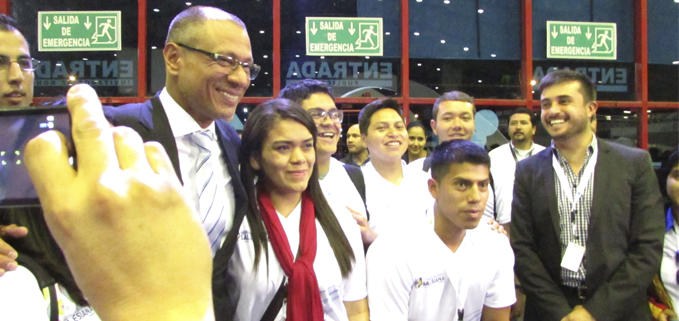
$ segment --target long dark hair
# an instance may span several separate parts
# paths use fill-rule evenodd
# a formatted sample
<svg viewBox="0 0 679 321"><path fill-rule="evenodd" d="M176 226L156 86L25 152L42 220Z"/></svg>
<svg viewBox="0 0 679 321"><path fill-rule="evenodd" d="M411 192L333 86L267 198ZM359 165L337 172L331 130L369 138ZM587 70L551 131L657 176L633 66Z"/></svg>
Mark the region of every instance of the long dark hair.
<svg viewBox="0 0 679 321"><path fill-rule="evenodd" d="M679 165L679 149L676 149L662 164L660 169L658 171L658 179L660 186L660 190L663 196L665 203L666 209L672 206L672 201L669 196L667 190L667 180L673 168Z"/></svg>
<svg viewBox="0 0 679 321"><path fill-rule="evenodd" d="M279 120L291 120L299 123L306 127L313 136L314 150L316 146L316 139L317 131L315 123L309 114L299 104L287 99L275 99L266 102L255 108L247 119L242 135L242 143L239 156L240 164L241 178L248 196L248 206L246 217L251 229L252 240L255 248L255 267L258 265L261 253L261 248L267 249L267 236L262 218L257 202L255 181L256 177L264 173L256 170L250 164L250 158L261 159L262 149L263 144L267 137L269 132ZM355 258L353 251L335 215L326 200L319 184L318 167L315 162L307 187L314 205L316 218L327 236L336 258L343 277L347 277L351 270L351 263ZM264 179L258 179L260 183Z"/></svg>
<svg viewBox="0 0 679 321"><path fill-rule="evenodd" d="M4 208L0 209L0 225L16 224L28 228L29 234L25 237L17 239L11 238L4 240L10 245L21 255L25 255L30 257L46 270L59 284L65 288L73 301L80 306L87 306L88 304L81 291L76 284L75 280L68 267L64 256L62 252L51 235L45 221L41 208L37 207L30 207L26 208Z"/></svg>

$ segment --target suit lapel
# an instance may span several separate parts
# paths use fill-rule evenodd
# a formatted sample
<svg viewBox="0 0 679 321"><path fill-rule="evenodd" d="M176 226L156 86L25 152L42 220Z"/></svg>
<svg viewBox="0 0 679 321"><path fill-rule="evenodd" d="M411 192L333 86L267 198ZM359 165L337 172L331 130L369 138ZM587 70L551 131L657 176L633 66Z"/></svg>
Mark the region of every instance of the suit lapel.
<svg viewBox="0 0 679 321"><path fill-rule="evenodd" d="M593 225L594 227L599 217L598 208L605 208L606 200L612 199L606 194L612 189L605 184L610 183L603 178L608 177L615 177L617 173L613 173L613 166L606 166L611 163L610 154L611 150L610 146L600 139L597 138L598 154L594 175L594 183L592 205L588 228L590 231Z"/></svg>
<svg viewBox="0 0 679 321"><path fill-rule="evenodd" d="M158 96L154 96L151 100L152 107L149 114L148 110L142 109L143 115L140 115L140 120L148 122L151 118L152 129L150 132L150 140L159 142L165 149L171 161L176 174L183 185L183 181L179 165L178 155L178 151L175 139L166 114Z"/></svg>
<svg viewBox="0 0 679 321"><path fill-rule="evenodd" d="M547 203L548 201L549 211L554 230L558 240L560 237L560 216L558 208L558 199L556 193L556 189L554 177L554 171L552 163L552 159L554 156L553 151L551 147L547 147L544 157L541 161L542 165L537 168L544 169L542 175L544 179L544 186L543 190L546 195Z"/></svg>

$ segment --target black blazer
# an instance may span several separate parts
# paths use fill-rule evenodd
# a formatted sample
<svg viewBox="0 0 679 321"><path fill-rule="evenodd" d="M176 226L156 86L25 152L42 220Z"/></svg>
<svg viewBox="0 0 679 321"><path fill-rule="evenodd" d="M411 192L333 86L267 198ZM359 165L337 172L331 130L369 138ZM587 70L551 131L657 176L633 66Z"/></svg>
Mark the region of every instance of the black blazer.
<svg viewBox="0 0 679 321"><path fill-rule="evenodd" d="M660 266L664 235L664 217L661 197L649 154L645 151L603 141L598 139L598 157L595 169L593 199L586 246L586 285L590 296L583 305L597 321L612 320L652 320L646 296L646 290ZM572 311L559 287L561 283L561 253L559 215L552 162L553 148L549 147L536 155L518 163L512 205L511 242L516 257L515 272L527 295L525 320L558 321Z"/></svg>
<svg viewBox="0 0 679 321"><path fill-rule="evenodd" d="M229 260L235 248L238 231L243 219L247 204L247 195L240 179L238 156L241 141L236 131L225 120L216 120L216 133L228 171L231 176L235 198L235 213L231 231L228 232L225 242L215 255L213 263L213 285L212 283L215 316L217 320L232 320L235 313L238 295L235 283L228 274L227 268ZM106 118L115 126L127 126L138 132L144 141L157 141L164 147L172 163L178 177L183 182L180 170L176 142L171 130L168 119L158 97L154 96L151 100L137 104L129 104L117 107L105 106L104 111Z"/></svg>

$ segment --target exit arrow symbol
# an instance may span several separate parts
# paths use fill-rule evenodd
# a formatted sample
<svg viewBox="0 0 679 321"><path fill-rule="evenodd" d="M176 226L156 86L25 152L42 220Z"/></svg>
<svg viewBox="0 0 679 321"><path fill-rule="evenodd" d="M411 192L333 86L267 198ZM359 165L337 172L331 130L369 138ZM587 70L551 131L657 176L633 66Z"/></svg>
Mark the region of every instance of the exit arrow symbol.
<svg viewBox="0 0 679 321"><path fill-rule="evenodd" d="M556 27L554 25L553 30L551 33L551 35L554 37L552 38L556 38L557 37L559 33L556 31Z"/></svg>
<svg viewBox="0 0 679 321"><path fill-rule="evenodd" d="M310 28L310 30L314 36L316 34L318 30L315 25L315 21L314 23L313 21L312 28Z"/></svg>
<svg viewBox="0 0 679 321"><path fill-rule="evenodd" d="M51 25L49 22L49 18L48 17L44 17L46 18L44 24L43 22L43 26L44 26L46 30L50 30L49 29Z"/></svg>
<svg viewBox="0 0 679 321"><path fill-rule="evenodd" d="M591 38L592 34L590 31L590 27L588 27L587 30L586 34L585 34L588 40Z"/></svg>
<svg viewBox="0 0 679 321"><path fill-rule="evenodd" d="M85 29L89 29L91 25L91 23L89 19L89 16L87 16L86 23L85 21L84 26L87 28Z"/></svg>
<svg viewBox="0 0 679 321"><path fill-rule="evenodd" d="M353 35L356 29L353 26L353 22L351 22L350 28L348 30L353 37Z"/></svg>

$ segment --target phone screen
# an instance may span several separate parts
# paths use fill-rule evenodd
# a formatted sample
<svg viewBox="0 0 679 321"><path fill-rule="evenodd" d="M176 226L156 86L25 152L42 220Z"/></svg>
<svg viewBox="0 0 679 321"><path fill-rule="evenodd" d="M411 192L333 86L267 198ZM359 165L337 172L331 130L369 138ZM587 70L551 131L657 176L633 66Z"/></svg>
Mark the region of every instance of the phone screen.
<svg viewBox="0 0 679 321"><path fill-rule="evenodd" d="M33 138L43 132L51 130L58 130L66 136L67 140L71 142L70 117L65 106L51 106L49 107L30 107L18 109L0 109L0 207L27 206L39 205L36 192L26 169L24 159L24 150L27 143ZM51 164L44 164L45 167ZM68 160L73 162L72 158Z"/></svg>

